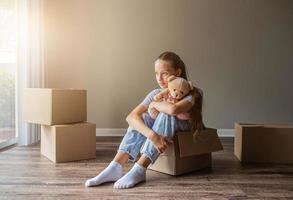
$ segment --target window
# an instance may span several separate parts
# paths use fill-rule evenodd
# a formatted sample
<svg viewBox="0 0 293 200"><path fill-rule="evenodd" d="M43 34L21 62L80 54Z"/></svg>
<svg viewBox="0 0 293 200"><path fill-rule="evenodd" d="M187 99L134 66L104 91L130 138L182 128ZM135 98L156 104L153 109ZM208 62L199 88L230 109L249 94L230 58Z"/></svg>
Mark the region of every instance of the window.
<svg viewBox="0 0 293 200"><path fill-rule="evenodd" d="M6 144L15 141L17 136L16 132L15 113L15 92L16 82L15 78L16 76L17 62L16 58L17 40L17 19L16 0L1 0L0 3L0 148Z"/></svg>

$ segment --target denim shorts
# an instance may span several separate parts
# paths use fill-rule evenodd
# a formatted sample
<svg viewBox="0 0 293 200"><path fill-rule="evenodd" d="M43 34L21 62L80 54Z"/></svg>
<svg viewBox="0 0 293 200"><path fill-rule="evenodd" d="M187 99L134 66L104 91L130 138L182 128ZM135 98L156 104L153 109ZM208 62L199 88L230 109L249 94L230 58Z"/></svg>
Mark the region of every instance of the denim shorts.
<svg viewBox="0 0 293 200"><path fill-rule="evenodd" d="M152 142L142 134L137 131L133 128L129 126L126 133L123 138L117 152L124 152L129 154L129 161L135 161L139 153L144 154L150 159L152 164L155 162L159 155L159 153ZM156 119L152 119L149 114L146 112L142 114L142 118L145 124L155 132L160 135L168 137L173 138L176 131L186 131L190 130L189 122L184 120L179 120L176 116L172 116L165 113L159 113Z"/></svg>

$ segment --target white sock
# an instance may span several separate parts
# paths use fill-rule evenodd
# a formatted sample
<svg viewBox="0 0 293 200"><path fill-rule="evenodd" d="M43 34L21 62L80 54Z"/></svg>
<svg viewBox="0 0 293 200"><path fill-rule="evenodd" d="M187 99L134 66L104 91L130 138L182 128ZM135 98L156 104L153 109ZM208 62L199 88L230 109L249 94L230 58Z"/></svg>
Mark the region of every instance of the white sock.
<svg viewBox="0 0 293 200"><path fill-rule="evenodd" d="M114 183L114 187L115 189L130 188L134 186L140 182L144 181L146 178L146 168L136 163L135 163L131 170L127 173L124 176Z"/></svg>
<svg viewBox="0 0 293 200"><path fill-rule="evenodd" d="M86 188L87 187L96 186L106 182L112 182L116 181L120 178L122 177L122 168L121 164L115 161L111 161L109 165L101 172L95 177L87 180L85 183Z"/></svg>

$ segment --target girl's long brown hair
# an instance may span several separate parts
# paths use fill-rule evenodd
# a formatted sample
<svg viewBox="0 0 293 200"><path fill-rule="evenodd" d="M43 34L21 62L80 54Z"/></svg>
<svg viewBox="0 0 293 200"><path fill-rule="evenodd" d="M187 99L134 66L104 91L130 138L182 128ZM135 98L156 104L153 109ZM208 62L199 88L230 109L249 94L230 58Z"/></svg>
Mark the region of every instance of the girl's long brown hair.
<svg viewBox="0 0 293 200"><path fill-rule="evenodd" d="M191 92L193 99L192 99L194 103L190 112L191 116L190 120L189 120L191 131L196 134L198 131L206 129L205 128L203 121L202 112L203 99L203 95L199 88L196 87L195 86ZM182 60L176 53L167 51L159 55L158 59L166 61L168 61L175 70L181 69L181 73L180 77L184 78L184 79L188 80L187 74L186 67L185 63Z"/></svg>

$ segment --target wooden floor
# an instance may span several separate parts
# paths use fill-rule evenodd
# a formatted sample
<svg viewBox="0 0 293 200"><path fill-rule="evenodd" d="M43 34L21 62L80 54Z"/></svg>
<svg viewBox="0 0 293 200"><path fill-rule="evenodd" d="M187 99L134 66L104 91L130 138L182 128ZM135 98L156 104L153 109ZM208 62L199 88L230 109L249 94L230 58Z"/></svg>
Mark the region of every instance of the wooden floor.
<svg viewBox="0 0 293 200"><path fill-rule="evenodd" d="M293 199L293 165L248 165L242 166L236 159L233 154L233 140L229 139L222 139L224 147L224 151L213 154L213 168L203 170L193 173L177 177L170 176L149 170L147 172L147 181L134 188L125 190L117 190L113 189L113 183L104 184L98 187L88 188L83 187L85 180L93 176L102 170L111 160L116 151L121 138L102 138L97 143L97 158L92 160L58 164L53 163L41 155L39 145L24 147L19 146L0 152L0 199L17 199L21 200L38 199L137 199L215 199ZM124 172L127 172L131 166L131 162L124 167Z"/></svg>

